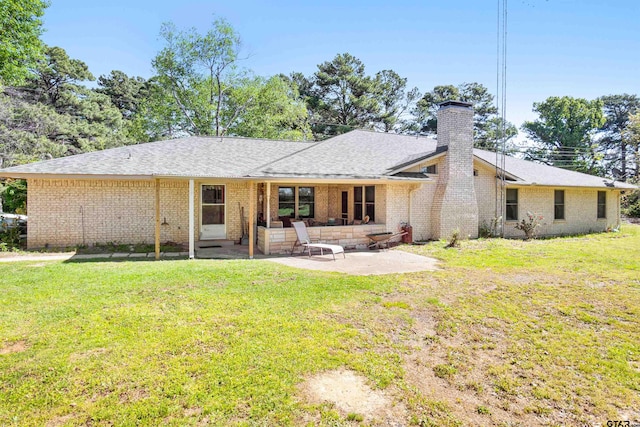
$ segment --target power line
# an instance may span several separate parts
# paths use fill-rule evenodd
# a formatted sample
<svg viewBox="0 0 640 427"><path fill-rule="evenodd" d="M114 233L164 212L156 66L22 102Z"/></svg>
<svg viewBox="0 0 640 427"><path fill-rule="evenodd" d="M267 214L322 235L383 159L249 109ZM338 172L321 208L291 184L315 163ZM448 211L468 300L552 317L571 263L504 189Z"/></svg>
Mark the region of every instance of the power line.
<svg viewBox="0 0 640 427"><path fill-rule="evenodd" d="M497 40L496 71L496 108L500 121L496 124L497 128L496 137L496 176L500 178L496 185L496 193L495 216L496 219L500 218L500 229L499 234L504 236L505 217L504 210L506 205L505 200L506 184L504 171L506 168L506 123L507 63L507 0L497 0Z"/></svg>

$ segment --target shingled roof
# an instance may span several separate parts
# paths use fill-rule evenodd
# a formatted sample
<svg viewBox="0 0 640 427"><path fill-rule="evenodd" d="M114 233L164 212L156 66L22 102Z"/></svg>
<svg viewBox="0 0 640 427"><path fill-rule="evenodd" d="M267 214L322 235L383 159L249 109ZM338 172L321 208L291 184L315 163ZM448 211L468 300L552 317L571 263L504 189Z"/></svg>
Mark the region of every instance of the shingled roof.
<svg viewBox="0 0 640 427"><path fill-rule="evenodd" d="M65 175L123 177L152 177L156 176L233 178L245 177L254 169L264 164L289 156L314 144L307 142L294 142L239 138L189 137L109 149L13 167L0 170L0 176L17 177L33 175Z"/></svg>
<svg viewBox="0 0 640 427"><path fill-rule="evenodd" d="M308 149L297 152L293 155L264 165L252 172L250 176L263 177L291 177L336 178L340 177L351 178L379 178L385 175L388 170L396 165L435 150L437 140L427 137L420 137L356 130L329 139L312 145Z"/></svg>
<svg viewBox="0 0 640 427"><path fill-rule="evenodd" d="M632 189L636 188L635 186L622 182L577 172L550 166L509 156L505 156L505 172L515 177L513 184L524 185L556 186L569 187L603 187L627 189ZM474 156L495 167L496 159L496 153L478 149L474 149Z"/></svg>
<svg viewBox="0 0 640 427"><path fill-rule="evenodd" d="M22 178L62 176L69 177L133 178L172 177L195 178L219 178L344 179L429 180L428 176L393 172L441 153L436 151L436 139L429 137L419 137L357 130L319 142L291 142L242 138L196 137L168 140L104 150L8 168L0 170L0 176ZM597 187L636 188L631 185L523 160L506 156L505 171L517 179L512 184L576 187ZM474 149L474 157L495 167L495 153Z"/></svg>

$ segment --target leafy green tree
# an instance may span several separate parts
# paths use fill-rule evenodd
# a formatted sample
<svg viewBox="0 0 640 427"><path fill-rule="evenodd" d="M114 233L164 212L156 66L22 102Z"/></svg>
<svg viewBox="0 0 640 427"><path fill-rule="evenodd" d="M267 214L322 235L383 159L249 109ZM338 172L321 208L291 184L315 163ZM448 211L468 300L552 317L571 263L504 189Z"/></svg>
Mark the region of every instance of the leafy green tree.
<svg viewBox="0 0 640 427"><path fill-rule="evenodd" d="M375 83L373 79L365 75L365 66L361 61L348 53L339 54L331 61L327 61L319 65L313 79L313 90L318 102L311 120L315 122L314 132L330 135L340 133L356 128L372 128L374 120L379 112L379 106L375 94Z"/></svg>
<svg viewBox="0 0 640 427"><path fill-rule="evenodd" d="M27 82L27 87L31 89L31 94L36 101L52 106L62 113L68 105L68 103L73 103L81 82L95 80L94 76L90 73L87 65L82 61L70 58L67 54L65 50L59 47L47 47L45 50L45 57L39 60Z"/></svg>
<svg viewBox="0 0 640 427"><path fill-rule="evenodd" d="M229 23L222 19L217 19L213 24L211 29L204 35L198 34L194 28L188 31L178 31L172 23L162 24L161 35L165 42L165 46L152 62L158 76L157 81L171 96L175 105L181 114L175 126L190 134L223 136L231 124L223 122L223 116L237 118L238 114L227 114L229 92L234 88L238 78L236 66L241 40Z"/></svg>
<svg viewBox="0 0 640 427"><path fill-rule="evenodd" d="M146 97L147 88L145 79L141 77L131 77L119 70L114 70L108 75L98 77L98 87L97 92L109 96L112 104L118 108L124 118L132 118L138 111L140 105Z"/></svg>
<svg viewBox="0 0 640 427"><path fill-rule="evenodd" d="M502 149L502 143L504 137L504 149L507 154L514 154L516 150L511 140L518 134L517 128L511 123L507 121L503 128L503 121L501 117L497 116L492 116L486 121L486 125L481 138L475 139L474 142L475 147L491 151L497 151Z"/></svg>
<svg viewBox="0 0 640 427"><path fill-rule="evenodd" d="M603 104L606 121L601 129L603 136L598 142L607 153L605 166L608 170L620 168L618 173L624 181L634 173L628 170L628 166L633 163L634 152L632 143L630 139L624 137L624 132L630 122L630 117L635 113L640 110L640 98L635 95L624 94L620 95L611 95L599 97Z"/></svg>
<svg viewBox="0 0 640 427"><path fill-rule="evenodd" d="M527 150L526 157L535 160L551 165L580 171L588 173L603 173L598 164L602 157L598 150L598 146L594 141L594 137L598 131L605 123L603 112L603 102L599 100L589 101L585 99L566 97L550 97L542 103L534 103L533 110L538 113L539 118L532 122L525 122L522 128L537 146Z"/></svg>
<svg viewBox="0 0 640 427"><path fill-rule="evenodd" d="M25 100L20 91L14 88L7 88L4 93L0 94L0 167L6 167L41 160L64 156L67 150L64 136L73 127L70 116L57 113L53 107Z"/></svg>
<svg viewBox="0 0 640 427"><path fill-rule="evenodd" d="M123 145L130 142L123 130L122 116L118 110L111 102L108 96L89 89L82 85L82 80L93 78L87 67L82 61L69 58L62 48L47 48L45 56L34 69L24 86L8 87L0 94L0 157L4 166L80 153Z"/></svg>
<svg viewBox="0 0 640 427"><path fill-rule="evenodd" d="M22 214L26 214L27 192L27 184L26 180L18 179L6 179L4 183L0 182L0 212L5 212Z"/></svg>
<svg viewBox="0 0 640 427"><path fill-rule="evenodd" d="M417 87L407 90L407 79L400 77L394 70L384 70L377 73L374 80L374 93L375 97L378 102L378 114L375 119L376 127L385 132L401 132L406 129L410 125L404 116L414 105L421 95Z"/></svg>
<svg viewBox="0 0 640 427"><path fill-rule="evenodd" d="M124 120L124 131L128 139L137 143L148 142L173 137L171 131L158 127L156 122L159 118L161 123L166 123L168 119L162 119L164 112L169 111L172 101L166 92L159 86L156 79L145 80L145 78L129 76L120 70L114 70L108 75L99 76L97 92L109 96L112 103L120 112Z"/></svg>
<svg viewBox="0 0 640 427"><path fill-rule="evenodd" d="M622 137L627 144L632 157L630 163L635 165L635 171L628 170L626 175L629 177L633 176L635 182L640 182L640 110L634 114L630 115L628 123L624 129Z"/></svg>
<svg viewBox="0 0 640 427"><path fill-rule="evenodd" d="M372 76L366 75L364 63L349 53L335 55L333 60L319 64L315 74L308 78L301 73L294 72L287 76L280 76L296 86L307 107L315 139L321 139L358 128L373 129L380 131L402 133L407 131L412 126L412 122L408 120L410 112L421 95L417 88L407 89L407 79L400 76L393 70L383 70Z"/></svg>
<svg viewBox="0 0 640 427"><path fill-rule="evenodd" d="M474 140L477 147L494 149L495 143L495 132L497 110L494 102L494 98L486 87L479 83L463 83L457 86L449 85L436 86L432 91L425 93L417 103L416 107L413 111L415 118L414 129L420 133L433 134L437 132L437 112L440 103L450 100L456 100L471 103L474 109ZM506 136L517 133L517 129L508 122Z"/></svg>
<svg viewBox="0 0 640 427"><path fill-rule="evenodd" d="M269 79L256 77L248 80L231 91L229 97L229 104L237 104L238 108L231 108L227 111L241 111L242 120L227 120L232 124L228 133L250 137L274 139L299 140L308 139L311 135L306 107L299 95L296 86L277 75ZM241 106L245 106L244 111Z"/></svg>
<svg viewBox="0 0 640 427"><path fill-rule="evenodd" d="M151 134L164 133L168 135L213 135L217 136L234 135L259 137L303 139L308 131L305 107L293 85L278 77L267 79L255 77L248 71L238 67L240 44L240 39L233 28L224 20L220 19L214 22L211 29L204 35L198 34L195 30L179 31L171 24L164 24L161 33L166 45L152 62L158 75L152 81L149 87L149 99L145 107Z"/></svg>
<svg viewBox="0 0 640 427"><path fill-rule="evenodd" d="M144 142L174 138L189 135L183 128L182 112L176 104L172 95L159 81L157 77L153 77L147 81L145 90L146 96L138 106L138 112L130 122L137 137L133 138L139 142Z"/></svg>
<svg viewBox="0 0 640 427"><path fill-rule="evenodd" d="M11 85L20 84L29 73L29 69L41 56L43 47L40 37L42 30L42 22L41 18L48 3L42 0L0 0L0 85Z"/></svg>

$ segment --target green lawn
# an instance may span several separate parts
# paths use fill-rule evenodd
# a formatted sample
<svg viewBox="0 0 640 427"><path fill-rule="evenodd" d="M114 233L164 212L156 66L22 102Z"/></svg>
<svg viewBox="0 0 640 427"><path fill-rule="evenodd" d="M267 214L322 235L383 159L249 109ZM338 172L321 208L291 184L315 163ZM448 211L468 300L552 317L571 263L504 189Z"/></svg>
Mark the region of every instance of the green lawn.
<svg viewBox="0 0 640 427"><path fill-rule="evenodd" d="M364 376L375 390L383 390L404 412L403 424L427 426L497 425L580 425L640 417L640 226L624 226L622 232L526 242L499 239L464 242L461 249L444 249L443 242L400 248L442 259L442 271L369 277L297 270L264 261L21 262L0 264L0 425L301 425L360 425L360 415L342 413L331 405L307 402L298 385L313 374L344 367Z"/></svg>

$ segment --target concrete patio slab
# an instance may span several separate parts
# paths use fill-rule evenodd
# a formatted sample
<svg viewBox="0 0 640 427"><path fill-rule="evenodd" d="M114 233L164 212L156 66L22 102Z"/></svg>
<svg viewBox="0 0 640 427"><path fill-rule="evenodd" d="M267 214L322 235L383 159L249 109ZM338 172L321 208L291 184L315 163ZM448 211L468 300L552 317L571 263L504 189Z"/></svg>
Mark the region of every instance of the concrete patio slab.
<svg viewBox="0 0 640 427"><path fill-rule="evenodd" d="M147 253L145 252L143 253L133 253L129 254L129 258L145 258L147 257Z"/></svg>
<svg viewBox="0 0 640 427"><path fill-rule="evenodd" d="M113 253L112 256L114 258L128 258L130 254L131 253L125 252L115 252L117 253Z"/></svg>
<svg viewBox="0 0 640 427"><path fill-rule="evenodd" d="M73 260L92 259L102 259L111 258L113 254L109 253L99 253L97 254L75 254L69 258Z"/></svg>
<svg viewBox="0 0 640 427"><path fill-rule="evenodd" d="M179 252L164 252L160 255L163 257L172 258L182 257L182 254Z"/></svg>
<svg viewBox="0 0 640 427"><path fill-rule="evenodd" d="M438 260L398 250L383 250L381 251L369 251L347 252L345 258L337 255L335 262L331 254L307 256L282 257L274 258L265 258L267 261L298 268L323 271L338 272L353 275L377 275L438 270Z"/></svg>

